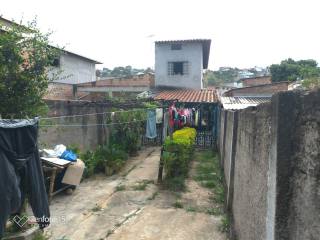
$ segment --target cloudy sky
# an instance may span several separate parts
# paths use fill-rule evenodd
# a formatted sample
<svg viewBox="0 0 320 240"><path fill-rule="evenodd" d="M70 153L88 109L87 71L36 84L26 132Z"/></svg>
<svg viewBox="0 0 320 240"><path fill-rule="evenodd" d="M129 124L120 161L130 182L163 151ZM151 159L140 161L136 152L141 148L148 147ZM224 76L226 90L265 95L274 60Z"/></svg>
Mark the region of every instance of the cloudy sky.
<svg viewBox="0 0 320 240"><path fill-rule="evenodd" d="M266 66L289 57L296 59L307 59L312 58L320 62L320 0L168 0L57 0L53 1L43 0L2 0L1 4L0 15L10 20L23 21L32 20L36 15L40 29L44 31L50 30L54 32L51 38L53 42L71 51L104 62L99 68L129 65L136 67L154 67L154 48L153 44L154 40L171 39L210 38L212 41L209 68L216 69L222 66L241 67Z"/></svg>

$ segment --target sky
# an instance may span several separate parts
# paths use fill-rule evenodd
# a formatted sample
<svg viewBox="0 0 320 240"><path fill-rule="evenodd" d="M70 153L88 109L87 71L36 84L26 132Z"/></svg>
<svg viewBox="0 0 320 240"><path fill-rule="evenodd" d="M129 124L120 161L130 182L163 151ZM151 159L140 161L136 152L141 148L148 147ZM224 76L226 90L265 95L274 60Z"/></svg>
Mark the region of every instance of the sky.
<svg viewBox="0 0 320 240"><path fill-rule="evenodd" d="M97 68L121 66L129 65L138 68L154 67L154 41L161 40L207 38L212 39L209 63L209 69L217 69L223 66L246 68L257 66L264 67L290 57L296 59L314 59L320 62L320 4L320 0L170 0L57 0L53 1L43 0L1 0L0 16L12 20L26 22L37 18L38 27L44 32L53 31L51 38L52 42L78 54L103 62Z"/></svg>

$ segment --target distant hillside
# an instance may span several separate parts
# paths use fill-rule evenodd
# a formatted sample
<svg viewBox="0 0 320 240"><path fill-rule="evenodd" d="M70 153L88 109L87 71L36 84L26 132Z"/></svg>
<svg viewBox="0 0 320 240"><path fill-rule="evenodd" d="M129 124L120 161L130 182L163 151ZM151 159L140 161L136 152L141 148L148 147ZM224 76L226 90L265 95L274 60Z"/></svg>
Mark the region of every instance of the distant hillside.
<svg viewBox="0 0 320 240"><path fill-rule="evenodd" d="M243 69L227 67L220 67L219 70L215 71L209 70L207 71L205 76L205 80L208 86L219 86L223 85L227 83L232 83L242 78L246 78L250 77L261 76L269 74L269 70L267 69L257 67L248 69Z"/></svg>
<svg viewBox="0 0 320 240"><path fill-rule="evenodd" d="M151 73L155 72L150 68L144 69L138 69L134 68L131 66L126 66L124 67L120 66L112 69L106 68L101 69L103 70L98 70L96 71L96 75L99 77L105 78L110 77L129 77L143 73Z"/></svg>

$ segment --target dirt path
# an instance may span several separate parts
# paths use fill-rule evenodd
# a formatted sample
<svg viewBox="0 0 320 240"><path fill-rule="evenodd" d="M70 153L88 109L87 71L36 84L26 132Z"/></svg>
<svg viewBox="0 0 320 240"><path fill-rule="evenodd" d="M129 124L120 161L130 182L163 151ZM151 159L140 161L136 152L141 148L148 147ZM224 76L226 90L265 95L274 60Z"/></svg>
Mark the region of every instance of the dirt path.
<svg viewBox="0 0 320 240"><path fill-rule="evenodd" d="M194 209L206 208L210 202L208 201L210 193L201 187L191 178L187 181L188 191L182 194L175 194L171 192L160 190L154 183L156 182L160 153L160 148L149 148L140 152L139 156L130 159L121 173L115 176L109 177L101 175L83 182L72 195L61 195L54 198L51 207L51 215L55 221L45 230L50 239L91 240L109 239L115 240L124 239L143 240L174 239L221 240L226 238L218 230L220 218L196 211L190 211ZM175 208L174 205L178 198L184 205L184 209Z"/></svg>

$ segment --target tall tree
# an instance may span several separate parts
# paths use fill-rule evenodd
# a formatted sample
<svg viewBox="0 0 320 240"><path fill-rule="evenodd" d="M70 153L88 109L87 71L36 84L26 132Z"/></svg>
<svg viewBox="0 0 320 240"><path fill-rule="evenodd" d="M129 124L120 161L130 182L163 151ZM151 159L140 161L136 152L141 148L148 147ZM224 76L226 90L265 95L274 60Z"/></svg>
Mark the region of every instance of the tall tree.
<svg viewBox="0 0 320 240"><path fill-rule="evenodd" d="M59 56L60 50L49 45L49 33L42 34L36 26L36 22L32 21L27 27L17 26L13 26L0 33L0 113L2 118L18 118L33 117L42 113L46 105L42 99L47 90L49 81L56 77L54 74L49 77L48 72L51 67Z"/></svg>
<svg viewBox="0 0 320 240"><path fill-rule="evenodd" d="M272 77L272 81L274 82L285 81L293 81L316 77L320 75L320 71L315 60L309 59L311 60L302 60L296 61L290 58L285 60L284 60L279 64L272 64L270 67L270 72Z"/></svg>

